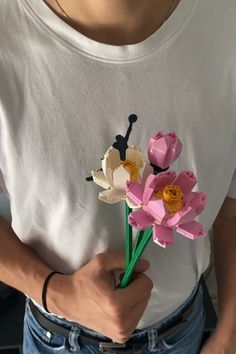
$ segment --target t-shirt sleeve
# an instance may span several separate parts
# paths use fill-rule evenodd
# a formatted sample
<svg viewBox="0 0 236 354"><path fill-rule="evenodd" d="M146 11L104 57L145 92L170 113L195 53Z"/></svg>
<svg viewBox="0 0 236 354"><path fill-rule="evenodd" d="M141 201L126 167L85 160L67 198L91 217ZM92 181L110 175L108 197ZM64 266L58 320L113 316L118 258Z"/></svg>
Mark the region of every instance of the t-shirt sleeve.
<svg viewBox="0 0 236 354"><path fill-rule="evenodd" d="M228 190L227 195L227 197L234 198L236 198L236 169L235 169L231 182L231 183Z"/></svg>

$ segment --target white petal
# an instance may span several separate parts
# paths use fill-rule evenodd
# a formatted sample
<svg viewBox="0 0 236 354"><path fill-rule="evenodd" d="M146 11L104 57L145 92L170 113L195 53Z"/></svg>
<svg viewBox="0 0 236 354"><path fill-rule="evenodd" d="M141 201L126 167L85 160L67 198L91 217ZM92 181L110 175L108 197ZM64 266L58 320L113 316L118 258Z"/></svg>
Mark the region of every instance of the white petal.
<svg viewBox="0 0 236 354"><path fill-rule="evenodd" d="M153 168L151 167L149 162L148 161L146 162L145 163L143 167L139 172L139 177L138 181L143 184L144 184L148 176L153 172Z"/></svg>
<svg viewBox="0 0 236 354"><path fill-rule="evenodd" d="M147 161L144 154L141 150L137 148L133 145L131 145L126 151L126 159L133 161L137 166L139 170L142 169Z"/></svg>
<svg viewBox="0 0 236 354"><path fill-rule="evenodd" d="M113 176L113 180L114 188L116 188L125 190L126 182L128 180L130 180L130 173L121 165L114 171Z"/></svg>
<svg viewBox="0 0 236 354"><path fill-rule="evenodd" d="M121 162L120 157L119 151L112 146L106 152L102 161L102 168L106 179L110 186L112 187L114 186L113 181L113 173L116 168L118 168Z"/></svg>
<svg viewBox="0 0 236 354"><path fill-rule="evenodd" d="M110 186L106 179L104 174L103 171L91 171L91 174L95 183L105 189L108 189Z"/></svg>
<svg viewBox="0 0 236 354"><path fill-rule="evenodd" d="M130 145L126 151L126 159L130 160L137 163L140 162L144 162L146 160L143 151L135 146L136 145Z"/></svg>
<svg viewBox="0 0 236 354"><path fill-rule="evenodd" d="M110 204L114 204L121 201L125 196L125 191L117 189L110 189L99 193L99 199L105 202Z"/></svg>
<svg viewBox="0 0 236 354"><path fill-rule="evenodd" d="M126 201L128 205L131 209L137 209L141 207L141 205L140 204L136 204L130 200L129 201L128 197L126 197Z"/></svg>
<svg viewBox="0 0 236 354"><path fill-rule="evenodd" d="M150 162L146 160L143 151L138 148L134 145L132 145L127 149L126 154L126 159L130 160L136 163L136 164L138 168L138 182L140 182L141 183L143 179L149 175L151 172L152 174L152 169L149 163ZM145 177L144 175L145 173Z"/></svg>

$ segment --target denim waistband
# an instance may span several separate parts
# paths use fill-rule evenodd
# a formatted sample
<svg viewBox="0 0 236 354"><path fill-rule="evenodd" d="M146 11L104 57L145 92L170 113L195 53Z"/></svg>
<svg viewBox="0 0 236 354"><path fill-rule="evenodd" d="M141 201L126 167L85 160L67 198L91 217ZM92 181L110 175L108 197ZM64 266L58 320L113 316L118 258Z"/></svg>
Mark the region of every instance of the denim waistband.
<svg viewBox="0 0 236 354"><path fill-rule="evenodd" d="M188 298L174 311L167 317L160 321L150 326L140 330L136 329L130 337L129 339L133 343L143 341L146 345L148 349L152 352L156 351L159 341L159 335L164 328L164 330L170 326L172 326L191 305L193 303L200 303L202 295L202 290L200 280L195 286ZM80 350L80 342L79 338L83 333L95 339L99 340L99 342L104 342L110 341L110 338L106 337L101 334L90 329L80 324L61 318L49 313L43 313L44 316L63 327L69 329L69 343L71 350L76 351ZM29 304L30 298L27 298L26 302L26 306L29 312ZM139 349L138 351L134 350L136 354L139 354Z"/></svg>
<svg viewBox="0 0 236 354"><path fill-rule="evenodd" d="M136 329L130 338L135 339L133 340L139 339L147 335L147 331L151 330L153 328L157 328L159 331L175 322L188 307L190 306L197 294L200 286L200 280L195 286L188 298L184 301L182 305L178 307L175 311L171 313L165 318L158 322L153 324L150 326L143 329ZM58 324L68 329L77 327L80 330L91 336L98 338L102 340L107 340L108 338L99 333L80 324L61 318L49 313L43 313L43 315ZM31 300L27 297L27 303Z"/></svg>
<svg viewBox="0 0 236 354"><path fill-rule="evenodd" d="M149 330L153 328L157 328L159 332L160 331L164 328L169 326L177 320L181 315L193 302L201 286L200 281L198 281L194 287L191 293L187 299L174 311L171 313L166 317L160 321L156 323L152 324L152 325L140 330L136 329L131 337L136 339L136 338L141 336L144 335Z"/></svg>

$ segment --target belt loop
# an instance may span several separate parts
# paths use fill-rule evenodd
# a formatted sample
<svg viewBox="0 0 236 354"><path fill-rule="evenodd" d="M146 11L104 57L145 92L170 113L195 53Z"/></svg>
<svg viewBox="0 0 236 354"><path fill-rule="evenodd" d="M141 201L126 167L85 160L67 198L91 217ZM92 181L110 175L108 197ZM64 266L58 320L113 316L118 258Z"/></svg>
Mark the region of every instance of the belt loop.
<svg viewBox="0 0 236 354"><path fill-rule="evenodd" d="M68 340L70 345L70 349L72 352L76 352L80 350L79 339L80 334L81 330L77 327L72 326L70 331Z"/></svg>
<svg viewBox="0 0 236 354"><path fill-rule="evenodd" d="M158 336L157 329L155 328L150 328L152 329L148 330L148 350L151 352L155 352L159 349L157 348Z"/></svg>

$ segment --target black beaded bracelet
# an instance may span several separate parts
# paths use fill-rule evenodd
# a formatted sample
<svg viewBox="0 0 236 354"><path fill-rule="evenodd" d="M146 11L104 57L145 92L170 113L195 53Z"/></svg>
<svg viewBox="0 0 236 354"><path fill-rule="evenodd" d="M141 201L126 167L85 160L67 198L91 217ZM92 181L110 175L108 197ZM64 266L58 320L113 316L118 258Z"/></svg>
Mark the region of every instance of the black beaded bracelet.
<svg viewBox="0 0 236 354"><path fill-rule="evenodd" d="M44 282L44 283L42 291L42 301L43 307L46 312L50 313L50 312L47 307L46 297L47 289L47 288L49 281L53 275L58 274L63 274L63 273L56 271L51 271L53 272L49 273Z"/></svg>

